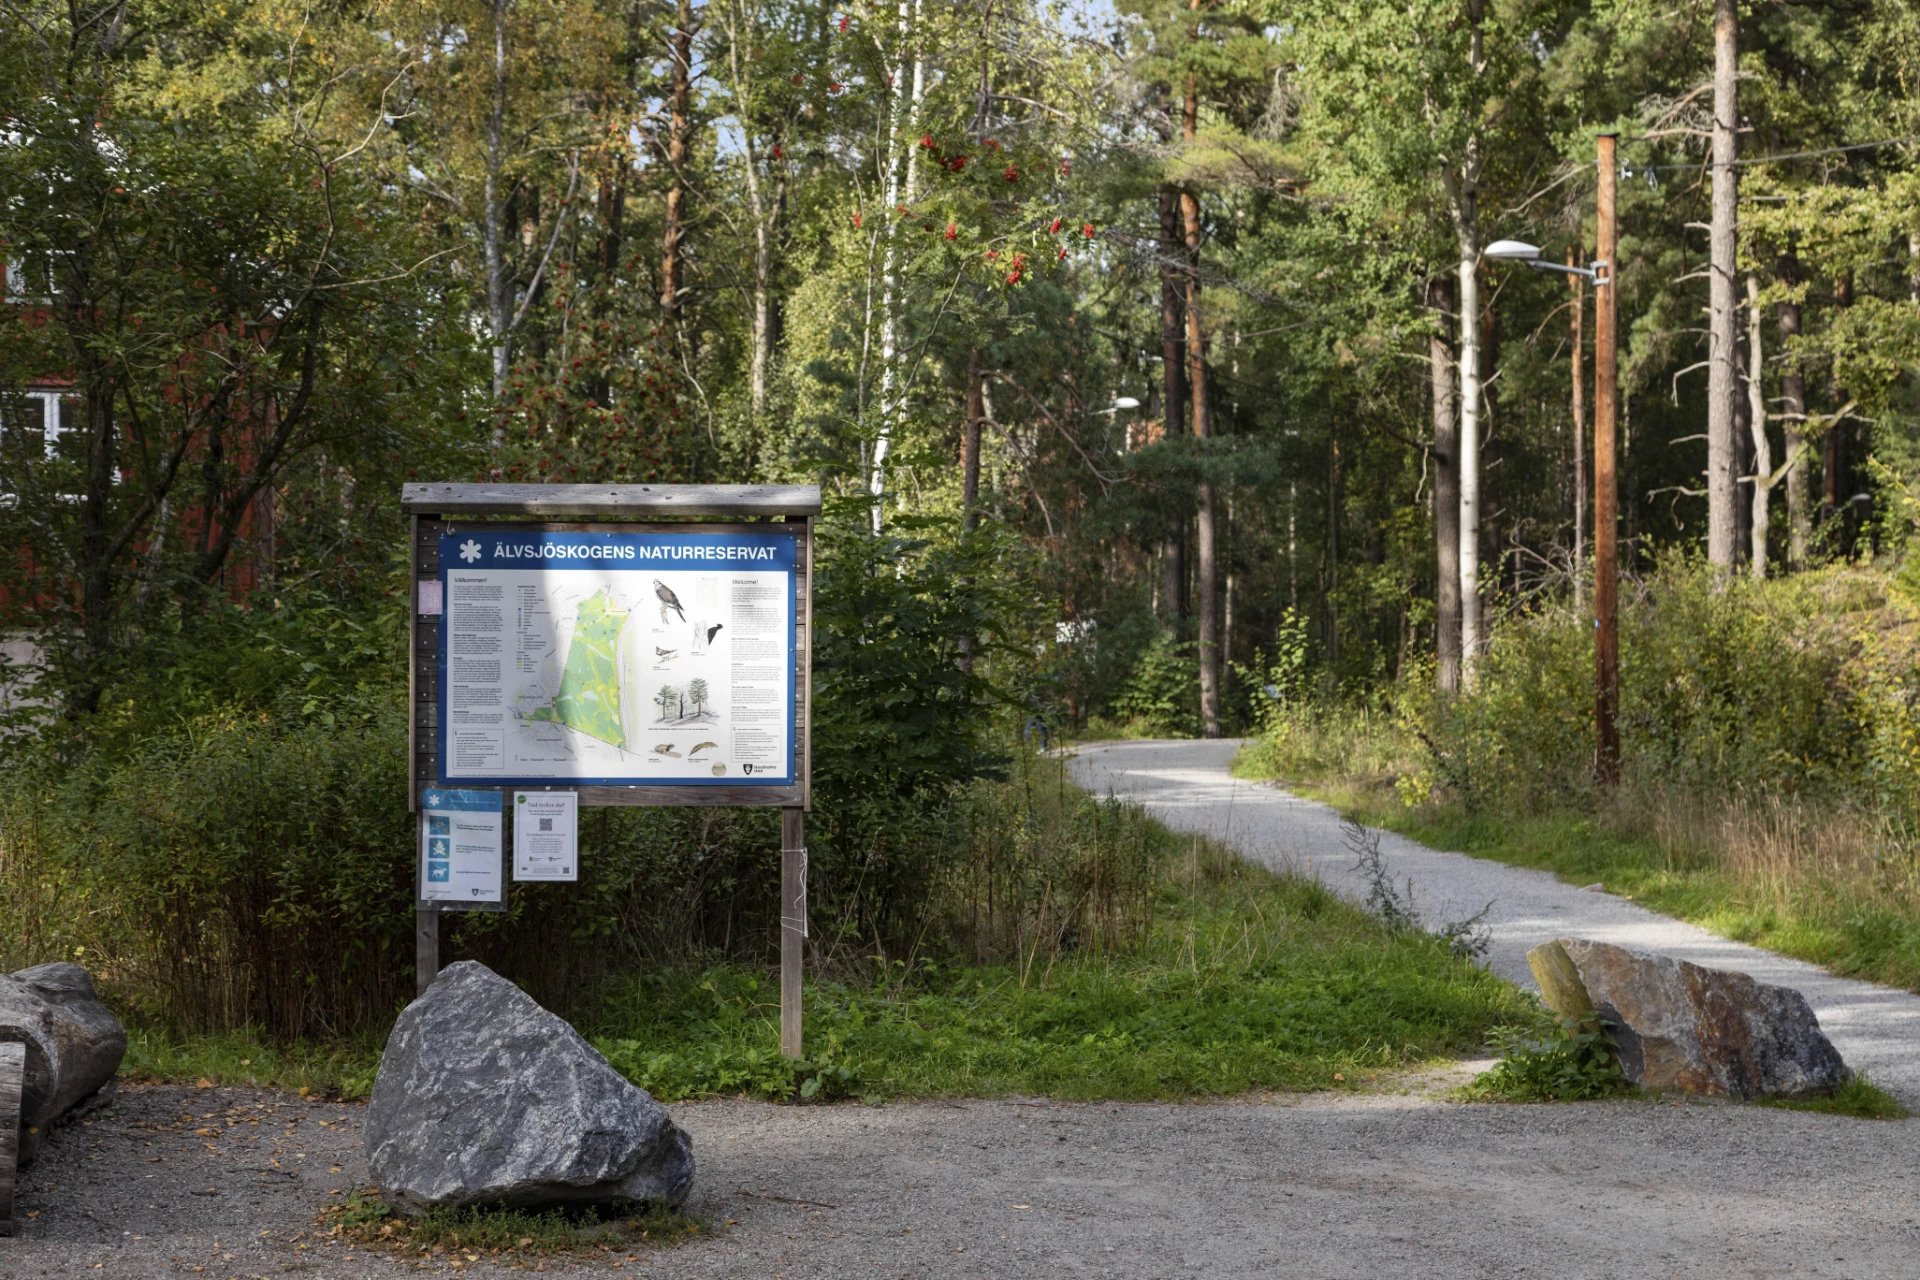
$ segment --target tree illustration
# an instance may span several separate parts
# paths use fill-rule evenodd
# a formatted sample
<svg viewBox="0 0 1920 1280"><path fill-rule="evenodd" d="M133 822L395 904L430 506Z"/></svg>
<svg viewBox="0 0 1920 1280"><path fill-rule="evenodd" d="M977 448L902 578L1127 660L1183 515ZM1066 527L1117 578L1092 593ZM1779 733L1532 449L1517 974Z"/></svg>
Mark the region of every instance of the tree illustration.
<svg viewBox="0 0 1920 1280"><path fill-rule="evenodd" d="M660 720L664 721L671 718L673 708L678 702L681 696L680 690L670 684L663 684L652 700L661 710Z"/></svg>
<svg viewBox="0 0 1920 1280"><path fill-rule="evenodd" d="M686 697L694 703L696 713L703 711L705 702L710 698L710 689L707 681L702 678L697 678L690 681L686 688Z"/></svg>

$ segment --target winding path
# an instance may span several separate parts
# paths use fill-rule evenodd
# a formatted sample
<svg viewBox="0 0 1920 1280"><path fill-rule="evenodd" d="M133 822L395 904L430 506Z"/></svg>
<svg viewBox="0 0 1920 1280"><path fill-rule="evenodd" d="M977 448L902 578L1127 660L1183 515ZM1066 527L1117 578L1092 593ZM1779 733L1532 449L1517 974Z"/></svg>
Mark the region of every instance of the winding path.
<svg viewBox="0 0 1920 1280"><path fill-rule="evenodd" d="M1495 972L1529 990L1535 989L1524 956L1531 947L1556 937L1582 937L1747 973L1759 981L1796 988L1806 996L1827 1033L1850 1065L1910 1104L1920 1105L1920 998L1905 991L1833 976L1814 965L1719 937L1605 892L1568 885L1546 872L1431 849L1391 832L1381 832L1381 849L1397 884L1411 881L1415 904L1429 921L1465 919L1486 907L1493 937L1487 963ZM1365 894L1338 813L1324 805L1301 799L1273 785L1233 778L1229 771L1238 740L1134 741L1083 745L1071 754L1068 767L1073 781L1093 792L1131 798L1174 830L1204 834L1267 866L1299 870L1352 897Z"/></svg>

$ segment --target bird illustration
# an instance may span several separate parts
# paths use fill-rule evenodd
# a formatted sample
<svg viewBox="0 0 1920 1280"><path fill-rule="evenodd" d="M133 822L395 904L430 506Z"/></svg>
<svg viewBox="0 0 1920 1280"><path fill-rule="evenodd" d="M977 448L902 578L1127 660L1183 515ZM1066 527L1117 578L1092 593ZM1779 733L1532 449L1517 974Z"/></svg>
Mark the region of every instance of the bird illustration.
<svg viewBox="0 0 1920 1280"><path fill-rule="evenodd" d="M688 752L689 756L695 756L705 750L717 748L717 742L707 741L696 745Z"/></svg>
<svg viewBox="0 0 1920 1280"><path fill-rule="evenodd" d="M658 754L664 756L677 758L679 753L675 749L672 743L659 743L653 745L653 751Z"/></svg>
<svg viewBox="0 0 1920 1280"><path fill-rule="evenodd" d="M706 630L706 644L711 645L719 630L723 629L724 624L715 624Z"/></svg>
<svg viewBox="0 0 1920 1280"><path fill-rule="evenodd" d="M656 578L653 583L655 595L661 603L661 613L662 621L666 621L666 611L670 608L678 615L681 621L686 621L681 603L672 589Z"/></svg>
<svg viewBox="0 0 1920 1280"><path fill-rule="evenodd" d="M657 658L663 661L671 659L677 655L678 649L664 649L656 646L655 651Z"/></svg>

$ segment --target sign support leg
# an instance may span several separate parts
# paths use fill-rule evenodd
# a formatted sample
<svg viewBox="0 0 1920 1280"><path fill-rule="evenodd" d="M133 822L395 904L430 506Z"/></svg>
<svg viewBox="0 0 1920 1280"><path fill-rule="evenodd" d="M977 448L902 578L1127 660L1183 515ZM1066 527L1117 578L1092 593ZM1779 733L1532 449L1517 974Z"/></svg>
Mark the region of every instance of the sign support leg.
<svg viewBox="0 0 1920 1280"><path fill-rule="evenodd" d="M439 912L434 910L416 909L416 997L424 995L439 974Z"/></svg>
<svg viewBox="0 0 1920 1280"><path fill-rule="evenodd" d="M782 861L780 921L781 927L781 1053L790 1058L803 1058L802 981L803 958L807 927L806 854L804 836L804 809L795 807L781 809Z"/></svg>

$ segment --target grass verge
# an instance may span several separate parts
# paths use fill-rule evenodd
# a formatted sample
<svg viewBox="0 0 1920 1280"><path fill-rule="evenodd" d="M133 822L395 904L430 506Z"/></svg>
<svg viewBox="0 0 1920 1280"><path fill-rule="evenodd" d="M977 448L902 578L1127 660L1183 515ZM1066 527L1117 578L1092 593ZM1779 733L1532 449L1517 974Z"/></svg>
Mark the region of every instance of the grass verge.
<svg viewBox="0 0 1920 1280"><path fill-rule="evenodd" d="M1383 787L1340 780L1288 784L1301 794L1326 802L1358 821L1397 832L1434 848L1549 871L1570 884L1594 885L1658 912L1695 923L1721 936L1815 963L1839 975L1865 979L1920 992L1920 906L1885 884L1887 870L1905 877L1905 867L1846 871L1802 865L1774 874L1733 864L1726 851L1677 834L1632 829L1664 801L1650 798L1633 817L1560 811L1530 814L1470 813L1457 804L1407 805Z"/></svg>
<svg viewBox="0 0 1920 1280"><path fill-rule="evenodd" d="M1124 815L1100 810L1108 859L1077 868L1035 864L1051 887L1032 895L1038 914L1007 922L1009 960L970 963L955 944L940 959L882 963L875 958L808 981L806 1061L778 1054L778 983L764 971L738 966L645 972L616 982L577 1024L618 1069L665 1101L722 1095L811 1100L1031 1094L1073 1099L1175 1099L1249 1091L1353 1086L1384 1069L1476 1051L1494 1028L1527 1020L1532 1006L1513 987L1451 953L1447 940L1377 919L1309 880L1268 872L1202 841L1177 838L1134 809ZM277 1048L251 1035L179 1037L137 1030L126 1068L135 1078L294 1087L355 1099L369 1092L378 1062L377 1043ZM1060 780L1047 803L1091 805ZM1088 907L1104 895L1122 904L1103 914ZM1106 879L1119 876L1129 888L1118 896ZM950 936L972 938L954 922Z"/></svg>
<svg viewBox="0 0 1920 1280"><path fill-rule="evenodd" d="M798 1065L777 1056L777 989L759 973L731 970L635 977L611 997L591 1033L600 1049L636 1082L666 1099L718 1094L870 1098L1026 1094L1076 1099L1170 1099L1269 1089L1329 1088L1370 1071L1476 1050L1494 1027L1525 1019L1531 1006L1511 985L1451 955L1445 941L1414 933L1390 934L1379 922L1310 881L1274 874L1194 843L1168 874L1148 937L1120 954L1031 955L1021 964L897 967L883 982L814 982L807 993L808 1061Z"/></svg>

